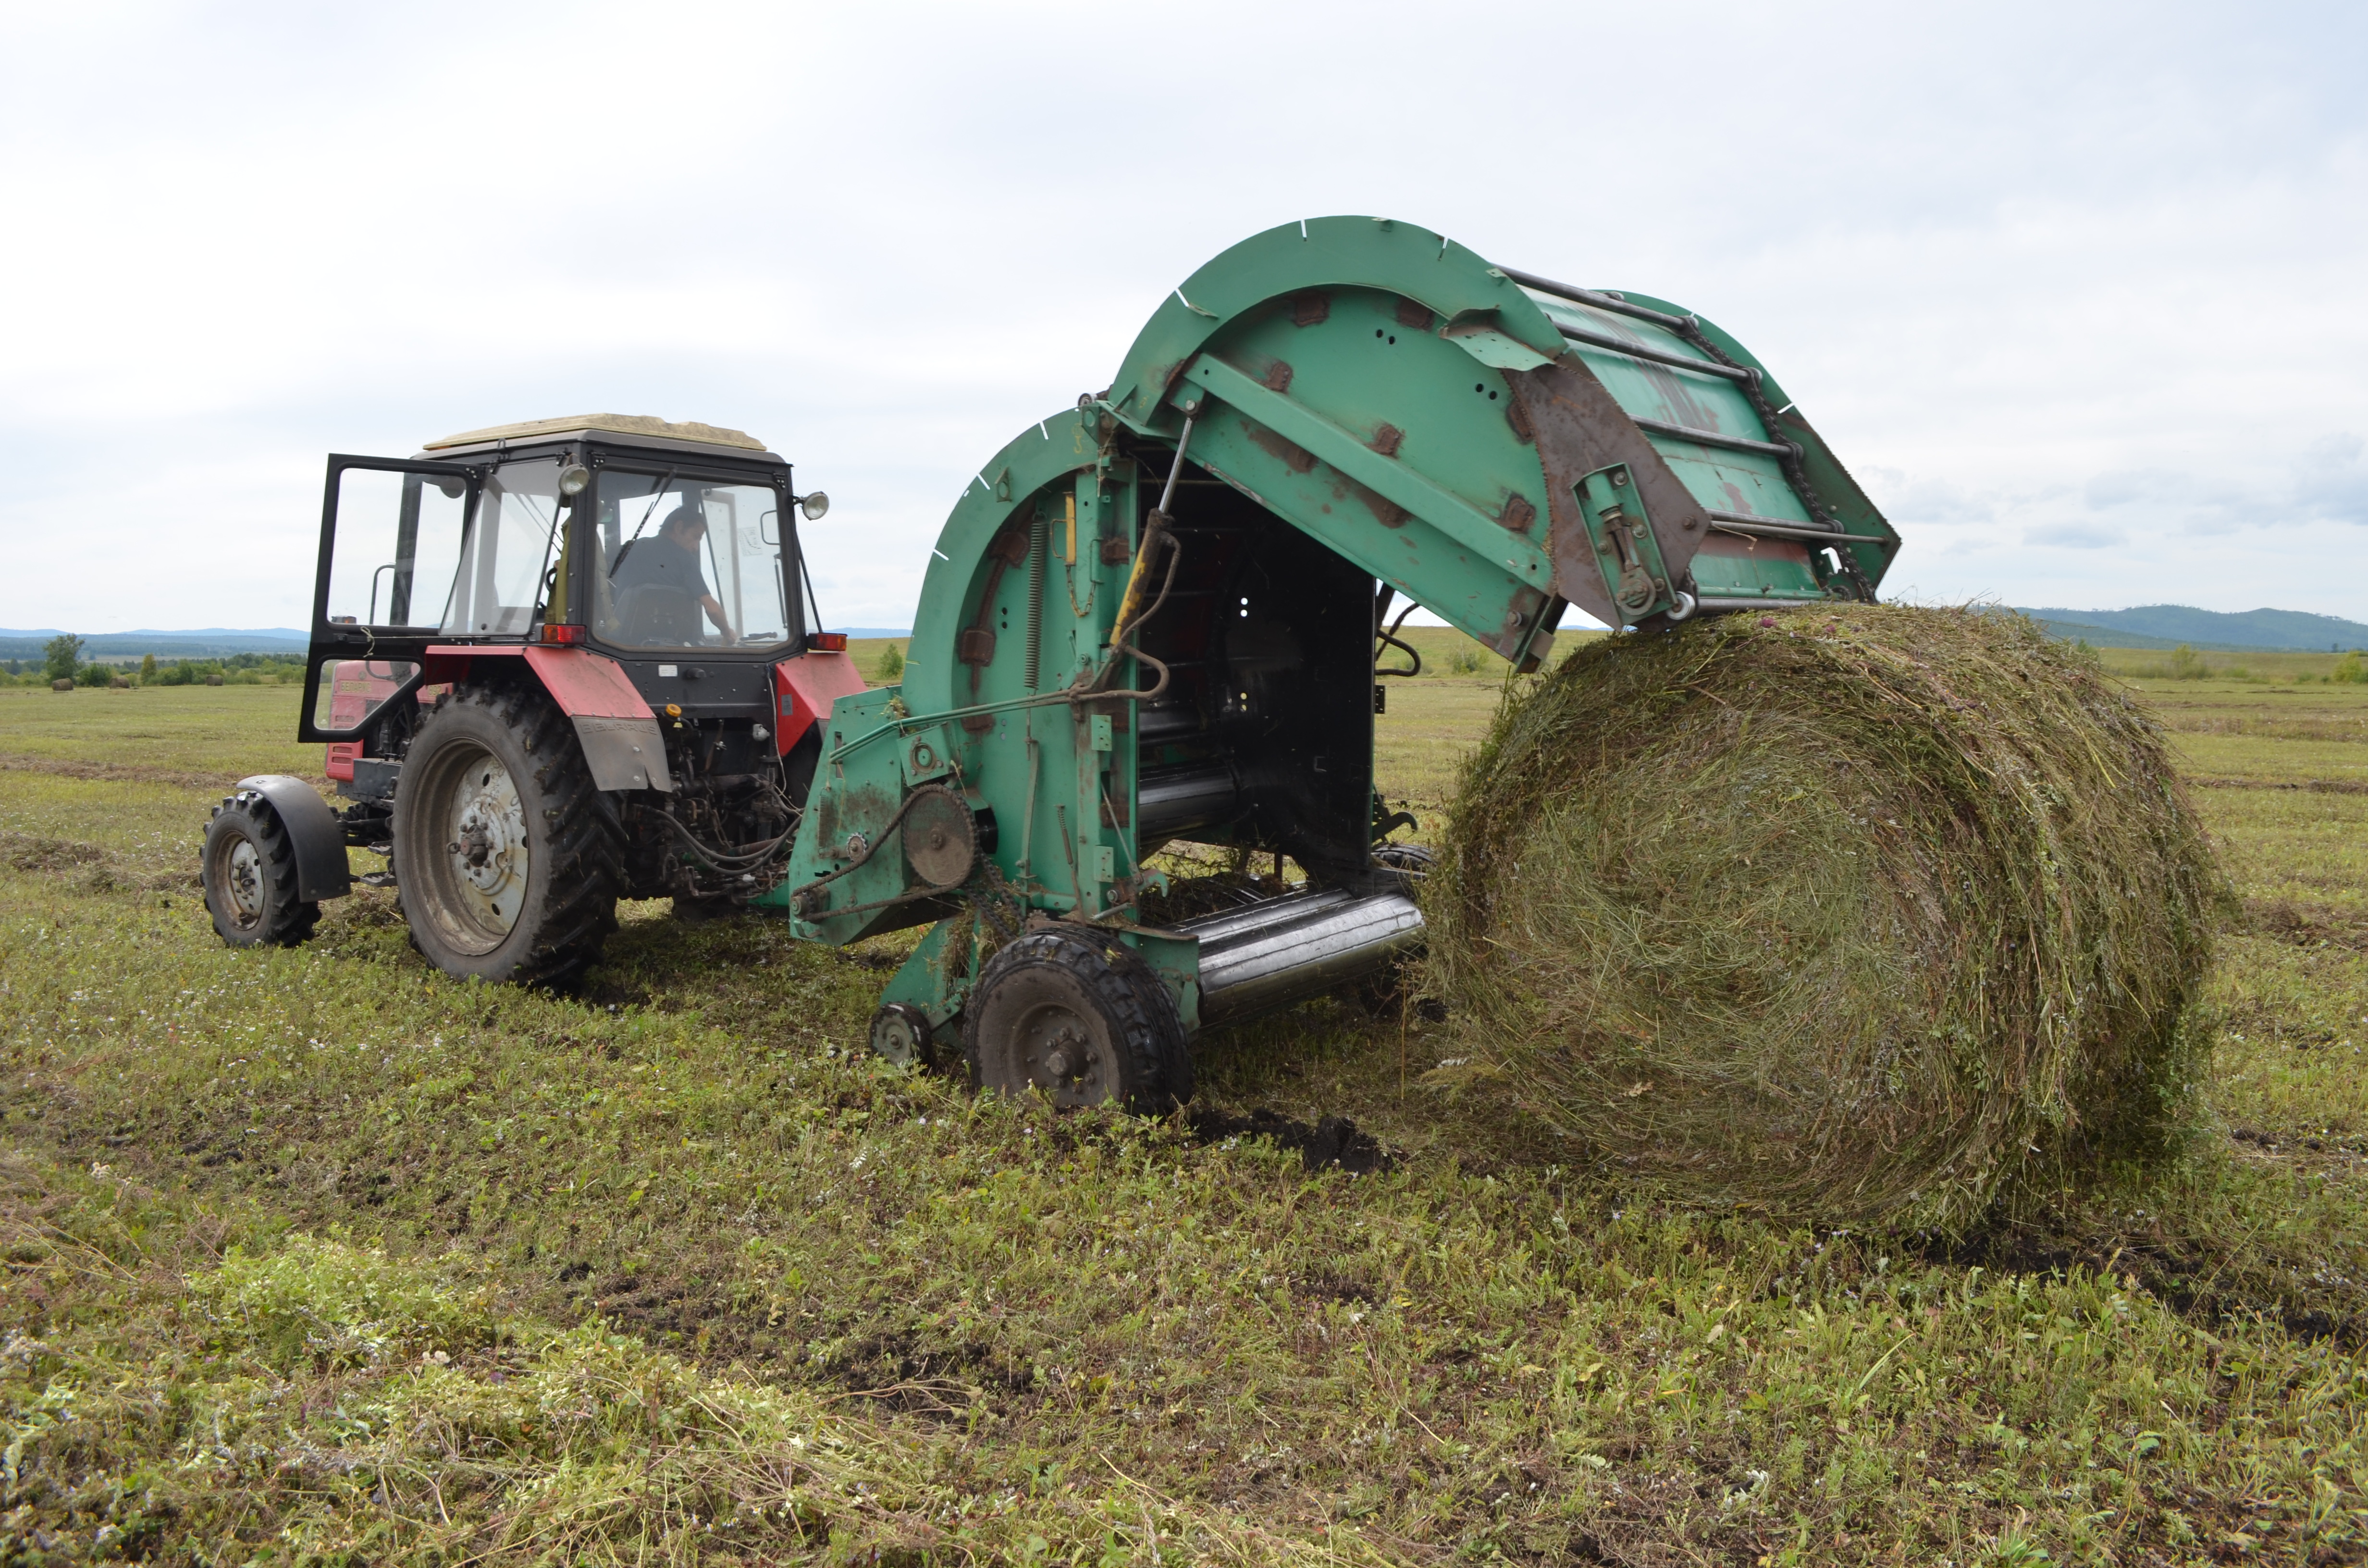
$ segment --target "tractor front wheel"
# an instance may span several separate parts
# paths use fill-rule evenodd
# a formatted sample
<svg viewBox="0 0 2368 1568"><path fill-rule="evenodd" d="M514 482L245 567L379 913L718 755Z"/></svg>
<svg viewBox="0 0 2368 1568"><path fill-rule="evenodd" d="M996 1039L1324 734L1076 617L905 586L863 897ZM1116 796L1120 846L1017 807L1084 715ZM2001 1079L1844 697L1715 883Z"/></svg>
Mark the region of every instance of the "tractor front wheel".
<svg viewBox="0 0 2368 1568"><path fill-rule="evenodd" d="M205 835L201 864L203 900L219 937L230 947L296 946L311 936L321 915L318 903L299 899L299 875L292 839L269 801L257 790L243 790L216 807Z"/></svg>
<svg viewBox="0 0 2368 1568"><path fill-rule="evenodd" d="M622 840L612 806L595 786L572 724L541 691L529 687L462 687L446 695L423 720L406 756L393 812L393 865L403 909L417 949L449 976L516 983L564 984L598 960L623 881Z"/></svg>
<svg viewBox="0 0 2368 1568"><path fill-rule="evenodd" d="M1062 1108L1115 1101L1133 1110L1159 1114L1191 1096L1191 1064L1181 1022L1165 985L1132 949L1104 936L1055 926L1028 932L996 953L982 972L966 1011L964 1039L973 1087L1013 1095L1039 1089Z"/></svg>

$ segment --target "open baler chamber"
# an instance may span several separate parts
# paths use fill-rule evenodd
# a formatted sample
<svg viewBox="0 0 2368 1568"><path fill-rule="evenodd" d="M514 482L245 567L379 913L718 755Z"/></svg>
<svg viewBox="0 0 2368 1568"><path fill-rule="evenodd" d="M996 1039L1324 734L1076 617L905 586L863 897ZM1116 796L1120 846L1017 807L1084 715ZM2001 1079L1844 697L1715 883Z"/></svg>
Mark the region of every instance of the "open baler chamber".
<svg viewBox="0 0 2368 1568"><path fill-rule="evenodd" d="M1395 608L1417 603L1525 669L1542 661L1567 608L1643 633L1693 616L1873 596L1898 540L1777 382L1738 342L1679 305L1502 268L1433 233L1393 221L1339 217L1275 228L1218 256L1160 304L1107 390L1021 432L965 488L929 561L903 685L838 700L780 898L803 936L837 942L937 921L889 988L876 1040L896 1051L954 1040L994 952L1050 918L1075 940L1158 977L1182 1034L1315 994L1394 960L1421 937L1405 855L1375 852L1390 825L1372 788L1377 636ZM1160 879L1146 862L1178 840L1288 856L1309 874L1304 889L1164 926L1145 919ZM1055 1071L1078 1054L1068 1035L1021 1007L1001 1085L1032 1081L1060 1097L1093 1097L1087 1080Z"/></svg>

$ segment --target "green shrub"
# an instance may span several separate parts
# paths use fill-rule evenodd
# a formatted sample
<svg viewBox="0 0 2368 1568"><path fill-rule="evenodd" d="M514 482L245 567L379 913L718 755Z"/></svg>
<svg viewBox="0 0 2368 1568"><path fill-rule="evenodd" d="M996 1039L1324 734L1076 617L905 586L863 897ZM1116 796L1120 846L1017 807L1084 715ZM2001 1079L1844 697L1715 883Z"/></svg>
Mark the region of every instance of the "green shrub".
<svg viewBox="0 0 2368 1568"><path fill-rule="evenodd" d="M897 643L890 641L879 659L877 667L880 677L883 683L893 683L900 680L905 669L905 658Z"/></svg>
<svg viewBox="0 0 2368 1568"><path fill-rule="evenodd" d="M2346 653L2337 660L2326 677L2328 681L2358 684L2368 683L2368 667L2363 667L2360 651L2354 650Z"/></svg>
<svg viewBox="0 0 2368 1568"><path fill-rule="evenodd" d="M62 633L44 643L44 676L49 680L76 678L85 642L81 637L71 634Z"/></svg>

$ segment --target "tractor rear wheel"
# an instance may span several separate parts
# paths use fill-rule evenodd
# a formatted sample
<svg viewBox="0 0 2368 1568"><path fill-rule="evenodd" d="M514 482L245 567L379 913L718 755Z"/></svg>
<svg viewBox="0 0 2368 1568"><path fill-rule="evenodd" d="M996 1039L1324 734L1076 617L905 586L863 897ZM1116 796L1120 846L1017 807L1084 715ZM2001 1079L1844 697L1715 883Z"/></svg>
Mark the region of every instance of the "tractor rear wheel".
<svg viewBox="0 0 2368 1568"><path fill-rule="evenodd" d="M1138 1112L1162 1113L1191 1096L1190 1058L1180 1020L1167 989L1133 950L1112 939L1057 926L1030 931L1000 949L985 965L966 1010L964 1041L973 1087L1015 1096L1034 1087L1063 1108L1114 1101Z"/></svg>
<svg viewBox="0 0 2368 1568"><path fill-rule="evenodd" d="M319 903L299 899L299 875L292 839L269 801L257 790L243 790L216 807L205 835L201 863L203 899L218 935L229 947L296 946L310 937L320 916Z"/></svg>
<svg viewBox="0 0 2368 1568"><path fill-rule="evenodd" d="M598 960L623 882L622 838L611 802L596 788L571 722L538 688L477 687L454 689L423 719L405 757L393 812L393 864L402 908L420 952L449 976L517 983L564 984Z"/></svg>

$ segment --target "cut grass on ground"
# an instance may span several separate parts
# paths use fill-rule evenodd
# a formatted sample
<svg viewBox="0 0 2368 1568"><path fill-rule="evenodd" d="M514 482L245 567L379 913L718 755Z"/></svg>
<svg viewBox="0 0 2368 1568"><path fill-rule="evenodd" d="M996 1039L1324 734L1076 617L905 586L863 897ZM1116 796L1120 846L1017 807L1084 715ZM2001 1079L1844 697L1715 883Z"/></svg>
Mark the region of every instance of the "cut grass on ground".
<svg viewBox="0 0 2368 1568"><path fill-rule="evenodd" d="M2363 1556L2363 1158L2368 1158L2368 877L2351 782L2368 690L2306 687L2316 737L2206 728L2263 692L2185 681L2156 690L2249 906L2217 971L2219 1139L2185 1168L2043 1206L1963 1239L1781 1231L1738 1216L1642 1206L1485 1096L1426 1089L1443 1034L1325 1001L1204 1042L1202 1100L1221 1111L1352 1116L1398 1152L1394 1169L1349 1177L1251 1139L1196 1143L1186 1126L974 1099L948 1080L894 1074L860 1051L883 955L800 948L770 923L679 926L658 906L630 906L608 963L575 998L454 985L423 965L379 891L336 904L306 949L233 955L213 941L189 881L211 780L318 763L289 742L295 692L252 687L0 696L0 994L3 998L0 1533L24 1561L764 1561L1739 1562L2356 1562ZM1381 740L1388 796L1433 807L1497 694L1487 678L1396 682Z"/></svg>

